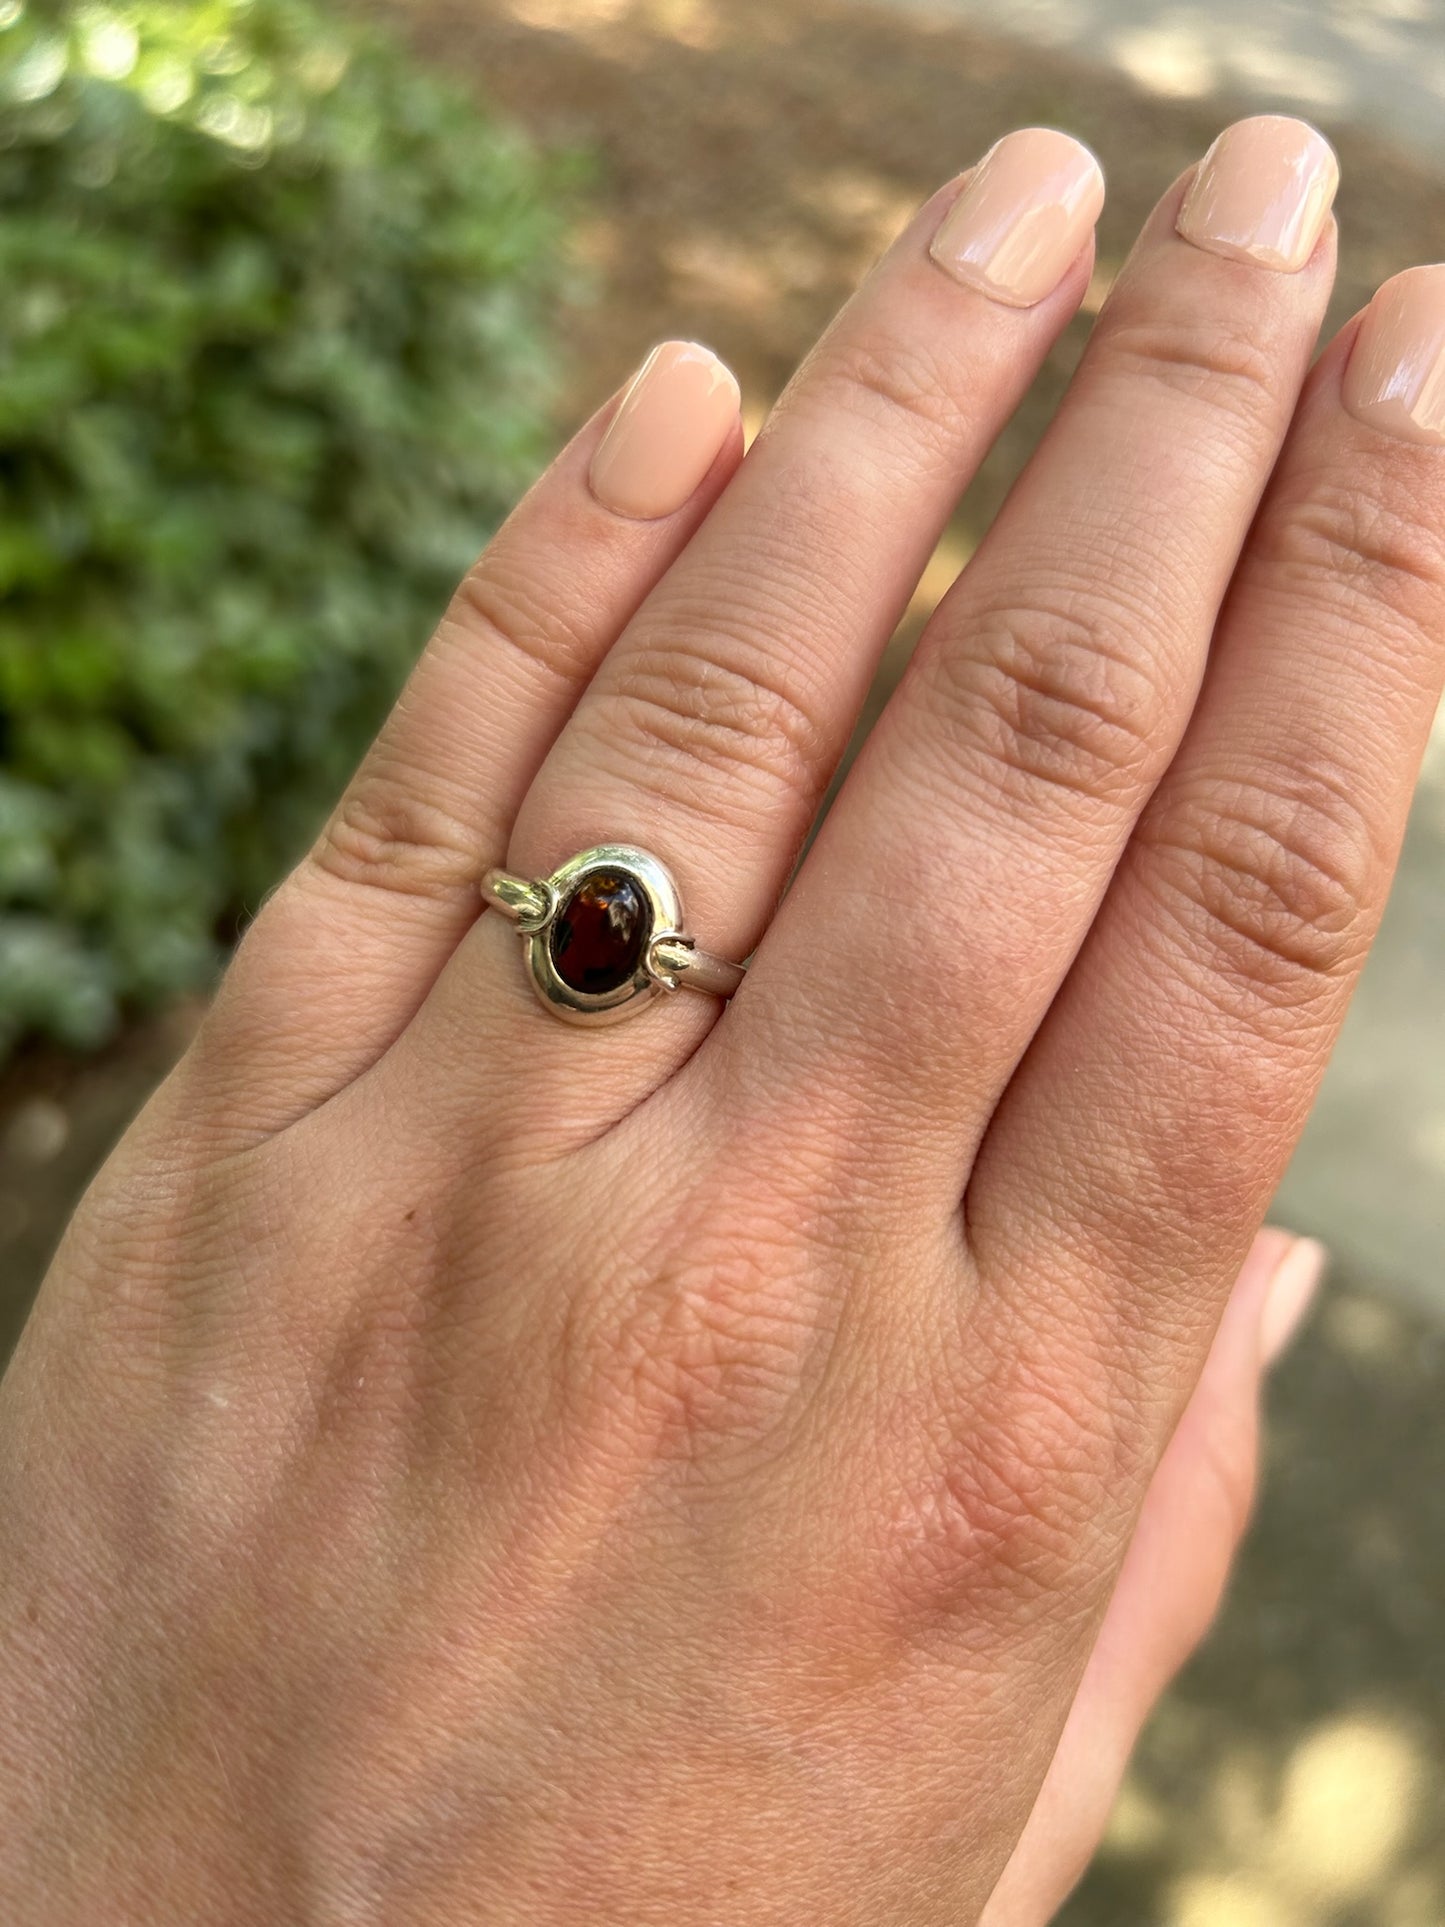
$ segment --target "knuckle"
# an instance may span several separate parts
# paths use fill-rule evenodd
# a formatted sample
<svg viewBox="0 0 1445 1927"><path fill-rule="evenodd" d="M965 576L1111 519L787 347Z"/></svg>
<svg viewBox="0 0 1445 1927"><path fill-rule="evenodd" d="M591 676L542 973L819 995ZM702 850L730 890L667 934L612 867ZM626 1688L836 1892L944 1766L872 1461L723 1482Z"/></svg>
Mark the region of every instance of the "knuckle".
<svg viewBox="0 0 1445 1927"><path fill-rule="evenodd" d="M894 335L877 336L864 331L851 333L822 348L808 376L807 386L812 390L817 405L829 411L864 417L869 425L893 433L900 425L940 450L953 446L962 415L956 385L937 356L920 345L903 343Z"/></svg>
<svg viewBox="0 0 1445 1927"><path fill-rule="evenodd" d="M1107 335L1107 354L1129 380L1142 378L1174 394L1205 402L1211 407L1248 420L1275 416L1283 402L1277 362L1266 337L1214 315L1164 316L1114 322Z"/></svg>
<svg viewBox="0 0 1445 1927"><path fill-rule="evenodd" d="M1108 1559L1110 1547L1099 1523L1111 1513L1111 1497L1135 1472L1129 1425L1098 1405L1094 1372L1079 1372L1069 1381L1061 1372L1018 1359L988 1401L992 1416L980 1423L975 1403L965 1423L940 1439L922 1496L914 1500L905 1599L952 1620L961 1610L985 1619L994 1612L1071 1610L1088 1587L1091 1561Z"/></svg>
<svg viewBox="0 0 1445 1927"><path fill-rule="evenodd" d="M313 869L348 884L413 896L446 899L475 888L478 858L475 840L462 822L423 795L418 778L389 767L382 750L377 748L346 790L309 857Z"/></svg>
<svg viewBox="0 0 1445 1927"><path fill-rule="evenodd" d="M630 1308L589 1345L592 1391L617 1412L650 1459L697 1463L760 1445L785 1421L809 1372L809 1360L824 1336L810 1310L815 1296L788 1253L763 1240L740 1250L735 1233L704 1240L660 1262L628 1292Z"/></svg>
<svg viewBox="0 0 1445 1927"><path fill-rule="evenodd" d="M1276 572L1285 588L1300 592L1315 604L1358 599L1418 627L1437 614L1445 576L1445 533L1402 501L1392 500L1362 485L1359 475L1311 479L1307 492L1278 501L1262 521L1255 538L1259 560Z"/></svg>
<svg viewBox="0 0 1445 1927"><path fill-rule="evenodd" d="M762 785L771 799L780 792L812 803L828 756L828 733L810 702L783 681L776 662L764 668L763 651L722 634L714 620L712 637L632 651L608 692L604 733L611 754L629 753L643 764L649 787L671 787L678 802L696 801L698 770L720 779L723 791L733 790L739 781ZM716 796L710 792L706 807L715 808Z"/></svg>
<svg viewBox="0 0 1445 1927"><path fill-rule="evenodd" d="M1349 974L1363 954L1383 863L1368 816L1353 799L1342 774L1282 772L1274 779L1196 778L1141 825L1141 843L1153 858L1152 874L1166 898L1187 923L1217 974L1221 961L1253 991L1291 1000L1317 980Z"/></svg>
<svg viewBox="0 0 1445 1927"><path fill-rule="evenodd" d="M970 612L965 640L943 640L918 654L926 701L951 735L963 735L1016 785L1061 789L1101 801L1129 804L1158 761L1156 739L1164 714L1156 682L1127 642L1117 610L1092 610L1081 600L1060 599L1052 608L1042 603Z"/></svg>
<svg viewBox="0 0 1445 1927"><path fill-rule="evenodd" d="M514 547L505 567L485 553L462 580L441 625L443 635L449 630L460 632L471 644L479 633L507 655L517 658L526 669L571 683L583 674L596 654L594 626L581 602L569 605L564 577L585 583L586 570L557 571L545 581L533 581Z"/></svg>

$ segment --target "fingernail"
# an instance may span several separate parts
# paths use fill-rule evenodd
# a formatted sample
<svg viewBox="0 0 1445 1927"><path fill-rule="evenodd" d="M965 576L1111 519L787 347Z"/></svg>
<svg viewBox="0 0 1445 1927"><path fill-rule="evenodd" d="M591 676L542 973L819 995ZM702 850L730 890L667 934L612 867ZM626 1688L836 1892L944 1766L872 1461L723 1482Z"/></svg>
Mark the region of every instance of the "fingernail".
<svg viewBox="0 0 1445 1927"><path fill-rule="evenodd" d="M1317 1293L1328 1263L1328 1254L1324 1246L1312 1238L1300 1238L1291 1245L1270 1281L1260 1314L1259 1340L1261 1360L1266 1367L1273 1365L1288 1348L1299 1330Z"/></svg>
<svg viewBox="0 0 1445 1927"><path fill-rule="evenodd" d="M1331 207L1340 175L1334 152L1323 136L1306 122L1285 116L1259 116L1235 123L1220 134L1201 161L1177 217L1176 229L1184 239L1207 251L1285 272L1297 272L1309 260Z"/></svg>
<svg viewBox="0 0 1445 1927"><path fill-rule="evenodd" d="M1049 295L1081 251L1104 203L1104 181L1097 159L1079 141L1050 128L1027 128L1010 133L989 149L939 227L930 250L937 263L962 282L1007 305L1027 308Z"/></svg>
<svg viewBox="0 0 1445 1927"><path fill-rule="evenodd" d="M589 483L596 498L612 511L636 519L656 519L674 513L689 500L714 463L736 419L741 395L733 373L709 349L692 342L671 341L654 348L630 385L592 459Z"/></svg>
<svg viewBox="0 0 1445 1927"><path fill-rule="evenodd" d="M1410 268L1383 284L1370 302L1354 340L1342 382L1342 398L1347 410L1369 425L1406 440L1433 445L1445 443L1445 264Z"/></svg>

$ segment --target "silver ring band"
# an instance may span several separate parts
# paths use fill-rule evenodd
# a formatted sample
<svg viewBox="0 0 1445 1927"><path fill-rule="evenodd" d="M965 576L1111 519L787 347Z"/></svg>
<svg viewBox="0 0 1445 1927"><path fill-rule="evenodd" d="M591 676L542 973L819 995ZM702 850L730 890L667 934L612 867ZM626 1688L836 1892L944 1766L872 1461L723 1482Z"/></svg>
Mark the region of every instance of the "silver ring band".
<svg viewBox="0 0 1445 1927"><path fill-rule="evenodd" d="M672 875L658 859L632 845L606 844L581 852L544 879L527 879L496 866L487 870L479 886L485 903L509 919L523 937L528 971L538 997L554 1015L578 1025L603 1025L636 1013L660 995L685 987L727 999L742 983L746 967L701 951L684 931L680 895Z"/></svg>

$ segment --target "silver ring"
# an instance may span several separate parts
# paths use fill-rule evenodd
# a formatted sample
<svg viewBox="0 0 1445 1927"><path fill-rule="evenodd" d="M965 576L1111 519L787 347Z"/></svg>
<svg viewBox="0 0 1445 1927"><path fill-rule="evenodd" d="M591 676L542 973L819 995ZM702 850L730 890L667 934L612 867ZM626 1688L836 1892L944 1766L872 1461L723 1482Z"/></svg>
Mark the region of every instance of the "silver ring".
<svg viewBox="0 0 1445 1927"><path fill-rule="evenodd" d="M480 886L484 901L512 921L523 938L528 973L540 1001L556 1016L571 1023L592 1026L608 1024L637 1013L659 995L685 987L727 999L744 980L745 967L702 952L684 931L680 895L674 879L660 860L633 846L606 843L576 855L545 879L528 880L495 866L486 872Z"/></svg>

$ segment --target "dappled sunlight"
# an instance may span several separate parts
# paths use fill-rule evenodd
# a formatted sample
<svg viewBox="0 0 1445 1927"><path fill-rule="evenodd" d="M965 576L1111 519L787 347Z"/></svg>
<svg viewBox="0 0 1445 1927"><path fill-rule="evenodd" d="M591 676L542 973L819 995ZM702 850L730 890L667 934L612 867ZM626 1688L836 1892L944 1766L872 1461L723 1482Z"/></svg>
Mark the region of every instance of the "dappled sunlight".
<svg viewBox="0 0 1445 1927"><path fill-rule="evenodd" d="M715 0L646 0L645 17L652 28L670 35L683 44L698 50L709 50L718 44L723 36L723 21L722 10Z"/></svg>
<svg viewBox="0 0 1445 1927"><path fill-rule="evenodd" d="M811 200L814 207L831 215L842 231L853 231L860 239L860 245L877 250L889 243L903 228L917 210L917 196L900 191L898 184L880 173L846 165L821 172L812 189Z"/></svg>
<svg viewBox="0 0 1445 1927"><path fill-rule="evenodd" d="M1279 1897L1257 1882L1238 1874L1190 1876L1179 1882L1171 1898L1170 1910L1164 1917L1160 1927L1314 1927L1297 1910L1282 1906Z"/></svg>
<svg viewBox="0 0 1445 1927"><path fill-rule="evenodd" d="M1390 1369L1401 1340L1398 1314L1389 1303L1361 1295L1340 1297L1326 1301L1321 1312L1330 1340L1340 1353L1361 1368Z"/></svg>
<svg viewBox="0 0 1445 1927"><path fill-rule="evenodd" d="M682 235L663 257L685 299L718 310L745 315L774 305L782 292L811 293L836 273L836 256L817 236L782 232L761 245L729 244L718 236Z"/></svg>
<svg viewBox="0 0 1445 1927"><path fill-rule="evenodd" d="M1445 1109L1431 1113L1421 1120L1415 1133L1414 1141L1422 1161L1433 1166L1445 1178Z"/></svg>
<svg viewBox="0 0 1445 1927"><path fill-rule="evenodd" d="M1198 17L1185 17L1175 22L1119 32L1111 36L1106 45L1116 61L1130 77L1155 92L1171 97L1200 98L1216 88L1221 78L1214 37Z"/></svg>
<svg viewBox="0 0 1445 1927"><path fill-rule="evenodd" d="M1337 1271L1299 1348L1271 1389L1268 1463L1259 1513L1226 1612L1150 1724L1118 1800L1100 1862L1060 1927L1368 1927L1440 1927L1445 1918L1445 1751L1439 1656L1445 1551L1445 1496L1438 1479L1438 1428L1445 1341L1439 1327L1352 1283Z"/></svg>
<svg viewBox="0 0 1445 1927"><path fill-rule="evenodd" d="M1297 1746L1285 1772L1270 1864L1281 1890L1326 1906L1359 1899L1376 1890L1399 1864L1417 1818L1425 1767L1412 1737L1381 1717L1344 1718L1313 1731Z"/></svg>
<svg viewBox="0 0 1445 1927"><path fill-rule="evenodd" d="M1106 62L1164 99L1195 100L1217 93L1234 96L1252 110L1334 114L1388 130L1391 138L1411 141L1428 158L1437 153L1441 109L1445 107L1445 0L1212 0L1208 6L1185 0L1014 0L1005 15L989 0L893 0L894 6L942 8L953 16Z"/></svg>
<svg viewBox="0 0 1445 1927"><path fill-rule="evenodd" d="M1317 112L1346 109L1351 98L1347 65L1314 58L1295 46L1276 43L1266 38L1255 41L1246 35L1230 47L1229 83L1236 86L1243 82L1264 95L1287 98L1307 110Z"/></svg>
<svg viewBox="0 0 1445 1927"><path fill-rule="evenodd" d="M1149 25L1129 26L1106 35L1101 49L1138 84L1166 98L1200 99L1223 88L1244 83L1263 92L1279 94L1317 110L1342 108L1348 101L1347 77L1338 67L1302 53L1299 47L1271 40L1267 24L1256 39L1245 33L1223 37L1207 16L1192 8Z"/></svg>
<svg viewBox="0 0 1445 1927"><path fill-rule="evenodd" d="M678 237L662 256L683 299L693 304L745 314L763 308L775 300L780 286L778 272L785 249L780 241L760 250L719 236L685 234ZM784 270L786 286L792 281L792 267L790 262Z"/></svg>
<svg viewBox="0 0 1445 1927"><path fill-rule="evenodd" d="M339 40L318 39L293 61L270 58L255 44L245 42L239 23L243 10L219 0L172 12L163 31L157 20L149 20L144 45L130 9L97 1L75 13L73 22L36 35L29 47L13 61L6 80L9 98L27 104L51 99L70 73L92 76L128 90L156 119L185 122L259 164L275 144L295 143L312 102L335 91L347 74L348 60ZM0 31L34 19L17 0L0 7Z"/></svg>
<svg viewBox="0 0 1445 1927"><path fill-rule="evenodd" d="M721 37L723 13L716 0L509 0L509 11L515 19L526 25L551 31L587 35L624 23L631 23L702 52L711 49Z"/></svg>
<svg viewBox="0 0 1445 1927"><path fill-rule="evenodd" d="M1093 274L1081 302L1081 309L1084 314L1092 316L1099 313L1111 290L1121 264L1118 260L1100 255L1096 259Z"/></svg>
<svg viewBox="0 0 1445 1927"><path fill-rule="evenodd" d="M625 235L614 214L600 212L574 223L570 248L571 257L589 278L588 286L592 286L616 269L620 250L625 244Z"/></svg>
<svg viewBox="0 0 1445 1927"><path fill-rule="evenodd" d="M547 30L580 33L599 26L608 26L630 15L635 9L635 0L510 0L508 11L519 23Z"/></svg>
<svg viewBox="0 0 1445 1927"><path fill-rule="evenodd" d="M1165 1845L1170 1833L1170 1815L1151 1789L1138 1775L1130 1774L1118 1792L1110 1818L1106 1846L1109 1853L1124 1861L1153 1856Z"/></svg>
<svg viewBox="0 0 1445 1927"><path fill-rule="evenodd" d="M1441 829L1445 832L1445 702L1438 711L1424 754L1416 803L1416 812L1428 812Z"/></svg>
<svg viewBox="0 0 1445 1927"><path fill-rule="evenodd" d="M949 530L940 541L920 580L909 607L909 619L916 621L925 620L952 586L971 556L973 545L961 532Z"/></svg>
<svg viewBox="0 0 1445 1927"><path fill-rule="evenodd" d="M1412 1842L1429 1787L1431 1768L1418 1741L1402 1723L1374 1712L1327 1719L1308 1730L1273 1768L1259 1743L1245 1742L1228 1750L1197 1797L1192 1828L1176 1857L1180 1869L1170 1883L1160 1927L1333 1927L1344 1907L1368 1900L1372 1919L1396 1921L1396 1888L1407 1909L1442 1905L1445 1897L1412 1859ZM1105 1858L1153 1857L1167 1831L1167 1819L1135 1774L1120 1795L1105 1850Z"/></svg>

